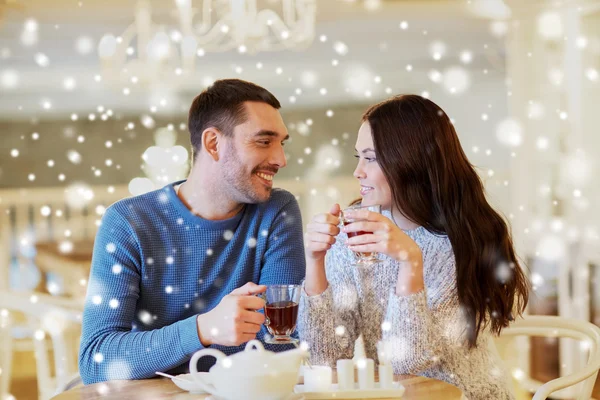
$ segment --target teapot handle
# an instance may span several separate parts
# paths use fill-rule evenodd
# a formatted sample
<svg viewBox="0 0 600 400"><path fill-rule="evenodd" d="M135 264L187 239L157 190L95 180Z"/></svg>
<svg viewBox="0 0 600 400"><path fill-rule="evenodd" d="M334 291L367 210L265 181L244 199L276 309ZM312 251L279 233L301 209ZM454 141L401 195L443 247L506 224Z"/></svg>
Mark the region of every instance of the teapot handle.
<svg viewBox="0 0 600 400"><path fill-rule="evenodd" d="M189 367L192 377L199 387L212 395L218 396L216 388L212 385L203 380L202 376L197 369L198 360L205 356L212 356L216 358L217 362L222 359L226 357L225 354L215 349L203 349L196 352L192 357L189 364Z"/></svg>
<svg viewBox="0 0 600 400"><path fill-rule="evenodd" d="M254 339L255 340L251 340L246 344L245 349L245 351L251 351L253 347L259 352L263 352L264 351L264 347L262 343L258 340Z"/></svg>

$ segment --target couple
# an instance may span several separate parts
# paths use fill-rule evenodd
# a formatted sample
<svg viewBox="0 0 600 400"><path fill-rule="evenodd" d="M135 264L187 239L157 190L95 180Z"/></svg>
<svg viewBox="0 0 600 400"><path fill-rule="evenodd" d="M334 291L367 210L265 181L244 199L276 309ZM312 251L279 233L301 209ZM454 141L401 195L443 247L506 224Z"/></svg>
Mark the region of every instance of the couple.
<svg viewBox="0 0 600 400"><path fill-rule="evenodd" d="M338 358L352 358L354 340L362 333L368 357L377 359L376 342L385 342L395 373L424 375L447 381L461 388L469 398L512 398L497 357L487 348L492 334L498 334L527 303L527 282L518 264L505 221L486 202L482 184L463 152L448 116L434 103L417 95L398 96L370 108L364 115L356 143L357 167L353 175L360 181L363 205L380 204L383 214L359 211L349 217L365 220L339 228L339 204L309 222L303 244L300 210L293 194L272 187L274 174L287 164L283 146L289 135L279 112L280 103L268 90L241 80L219 80L194 99L188 119L194 163L187 179L156 191L117 202L107 209L96 238L84 315L79 364L84 384L113 379L137 379L153 377L155 371L184 372L192 354L208 345L230 354L240 351L245 341L265 335L262 299L256 296L270 284L299 284L304 280L298 325L300 339L309 343L313 364L334 364ZM354 252L379 252L380 261L370 268L354 268ZM347 239L347 232L360 230L373 233ZM285 345L265 345L273 351L290 349ZM207 370L211 366L204 357L198 370Z"/></svg>

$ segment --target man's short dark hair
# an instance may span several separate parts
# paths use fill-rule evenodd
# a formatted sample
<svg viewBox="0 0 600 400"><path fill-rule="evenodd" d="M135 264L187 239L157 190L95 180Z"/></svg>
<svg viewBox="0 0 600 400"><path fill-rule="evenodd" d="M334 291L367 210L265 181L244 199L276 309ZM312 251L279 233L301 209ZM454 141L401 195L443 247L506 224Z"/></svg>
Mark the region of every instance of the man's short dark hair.
<svg viewBox="0 0 600 400"><path fill-rule="evenodd" d="M280 103L274 95L264 88L250 82L237 79L224 79L216 81L194 99L189 110L188 125L191 137L193 160L195 160L195 154L200 151L202 144L201 139L203 131L210 127L215 127L225 135L229 136L233 135L234 127L247 121L247 114L243 102L262 102L270 105L276 109L281 107Z"/></svg>

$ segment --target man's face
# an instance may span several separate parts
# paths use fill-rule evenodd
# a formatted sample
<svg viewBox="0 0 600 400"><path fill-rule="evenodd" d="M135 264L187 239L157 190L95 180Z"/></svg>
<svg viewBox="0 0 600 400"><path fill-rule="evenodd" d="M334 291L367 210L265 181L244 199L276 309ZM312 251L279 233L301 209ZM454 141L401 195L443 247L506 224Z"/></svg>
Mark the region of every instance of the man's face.
<svg viewBox="0 0 600 400"><path fill-rule="evenodd" d="M232 199L240 203L258 203L267 201L271 193L274 175L287 164L283 146L289 136L279 111L266 103L258 102L245 102L248 119L244 123L235 127L232 136L224 138L224 147L222 161L223 190L229 191Z"/></svg>

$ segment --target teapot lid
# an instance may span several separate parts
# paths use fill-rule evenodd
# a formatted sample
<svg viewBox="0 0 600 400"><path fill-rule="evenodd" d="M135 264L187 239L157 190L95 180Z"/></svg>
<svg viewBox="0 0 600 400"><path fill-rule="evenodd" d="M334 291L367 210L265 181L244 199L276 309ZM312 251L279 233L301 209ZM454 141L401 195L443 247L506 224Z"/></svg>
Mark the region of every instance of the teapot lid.
<svg viewBox="0 0 600 400"><path fill-rule="evenodd" d="M244 351L233 354L220 360L216 365L221 369L229 370L229 372L238 371L242 372L247 375L264 374L265 370L269 370L271 357L274 353L265 349L261 342L257 340L252 340L247 343Z"/></svg>

